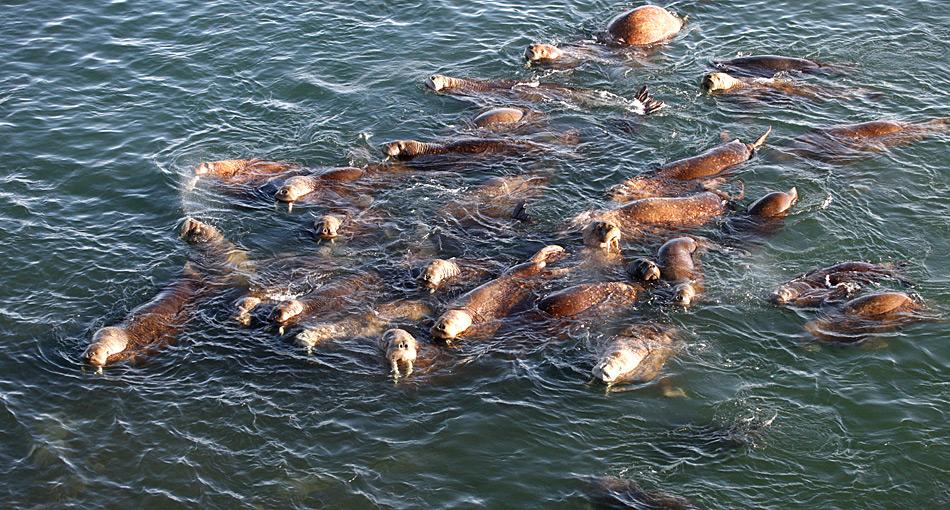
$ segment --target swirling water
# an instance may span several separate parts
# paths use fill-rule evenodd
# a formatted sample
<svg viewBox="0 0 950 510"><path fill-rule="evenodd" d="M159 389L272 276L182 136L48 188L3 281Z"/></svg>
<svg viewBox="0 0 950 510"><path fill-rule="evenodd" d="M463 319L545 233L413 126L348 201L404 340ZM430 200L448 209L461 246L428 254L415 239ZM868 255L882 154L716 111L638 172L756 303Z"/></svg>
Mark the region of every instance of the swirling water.
<svg viewBox="0 0 950 510"><path fill-rule="evenodd" d="M849 259L909 261L910 291L944 317L950 304L950 179L945 134L841 164L783 158L781 148L814 127L882 118L920 120L948 115L950 7L946 2L675 2L670 7L690 20L682 35L652 54L556 72L524 67L520 54L529 42L588 38L628 4L572 1L528 6L496 1L328 2L64 2L7 2L0 45L0 146L5 164L0 204L0 282L0 425L0 473L7 507L395 507L584 508L590 476L615 475L686 497L706 508L936 508L948 505L947 326L939 321L914 325L851 349L814 344L801 329L809 314L776 309L762 298L776 283L811 268ZM719 144L720 131L751 140L771 125L775 130L768 146L738 172L751 196L796 185L802 198L779 232L703 256L708 296L688 312L643 305L627 321L665 320L677 325L687 347L666 365L663 377L686 397L666 397L656 384L609 394L587 382L595 345L610 333L599 324L581 323L557 332L525 322L504 329L490 342L463 346L439 374L394 384L370 339L352 339L308 355L265 328L241 329L227 322L227 293L211 296L195 309L178 343L142 365L111 367L97 376L78 361L92 333L148 299L179 271L189 252L177 238L176 225L188 214L210 221L258 259L317 254L324 265L350 269L399 268L432 255L463 255L512 263L548 242L566 217L603 204L603 190L623 176ZM257 156L321 165L359 164L377 158L377 143L394 138L432 139L460 134L478 105L426 92L421 80L434 71L479 78L535 77L627 95L645 83L669 108L645 119L618 108L587 109L555 102L539 105L552 131L579 130L582 145L539 161L517 162L463 174L409 175L378 193L373 207L386 217L384 232L369 245L346 240L328 252L307 234L307 223L321 211L319 203L277 213L268 201L242 201L206 185L187 191L188 176L198 161ZM853 93L820 101L780 99L752 102L702 96L697 84L709 60L741 53L791 54L843 65L847 73L808 79ZM491 175L523 173L528 169L549 171L555 179L531 208L537 222L461 232L438 215L440 205ZM755 444L711 447L708 430L775 416L775 421Z"/></svg>

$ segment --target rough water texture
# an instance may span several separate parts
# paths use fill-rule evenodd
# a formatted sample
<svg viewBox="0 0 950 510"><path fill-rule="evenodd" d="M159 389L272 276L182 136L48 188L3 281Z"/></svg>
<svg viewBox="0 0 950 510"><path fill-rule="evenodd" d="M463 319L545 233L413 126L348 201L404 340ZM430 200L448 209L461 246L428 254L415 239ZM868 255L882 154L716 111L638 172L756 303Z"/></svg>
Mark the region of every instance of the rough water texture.
<svg viewBox="0 0 950 510"><path fill-rule="evenodd" d="M531 41L568 42L592 35L629 4L602 1L531 4L481 1L459 2L63 2L8 2L0 27L0 150L5 167L0 178L0 332L0 477L5 507L98 507L585 508L590 476L619 476L690 499L704 508L935 508L949 505L947 324L921 323L845 348L814 343L801 328L814 314L779 309L765 300L774 286L808 270L845 260L908 261L909 290L944 317L950 306L950 176L946 134L839 163L793 157L780 150L815 127L879 119L920 120L948 115L950 4L943 2L675 2L669 7L689 20L680 35L654 53L562 72L524 68L521 54ZM310 254L324 267L406 276L398 292L416 296L408 268L430 258L455 256L511 264L556 239L578 250L579 238L556 235L567 217L606 205L605 190L632 174L718 145L721 131L749 141L770 126L775 131L754 159L736 169L751 198L796 185L802 198L774 236L733 242L729 250L704 255L705 299L685 312L643 303L626 321L656 320L676 325L686 345L660 374L686 397L666 397L658 383L608 393L588 383L596 347L609 339L610 328L587 321L549 329L515 317L489 341L463 344L440 369L394 384L372 338L337 342L310 355L267 328L242 329L227 319L231 293L220 292L197 307L178 343L141 365L109 367L98 376L78 361L93 332L148 300L181 269L188 253L175 228L187 214L213 223L256 260ZM361 241L317 245L307 228L324 211L318 202L276 212L271 201L230 197L206 181L186 192L188 176L199 161L245 157L295 161L311 166L357 164L378 159L377 144L397 138L432 140L456 136L479 110L474 103L426 92L422 80L434 72L485 78L536 78L630 95L643 83L669 107L644 119L619 108L585 108L553 102L538 105L551 131L579 130L582 144L535 159L483 165L463 172L407 174L374 198L382 233ZM742 54L779 53L848 66L845 75L804 77L811 83L859 91L821 101L777 97L764 101L700 95L698 86L710 60ZM529 209L534 222L463 224L439 214L440 207L493 176L539 171L555 176ZM702 431L764 421L777 418L756 444L724 448ZM313 282L326 280L332 269L311 273ZM697 231L715 238L716 224Z"/></svg>

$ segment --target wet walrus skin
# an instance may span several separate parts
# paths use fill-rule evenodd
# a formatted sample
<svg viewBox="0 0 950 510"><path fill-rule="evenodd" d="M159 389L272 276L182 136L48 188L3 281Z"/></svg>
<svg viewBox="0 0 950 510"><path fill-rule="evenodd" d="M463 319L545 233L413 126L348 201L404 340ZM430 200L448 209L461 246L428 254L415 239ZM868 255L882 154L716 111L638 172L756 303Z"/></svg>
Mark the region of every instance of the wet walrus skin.
<svg viewBox="0 0 950 510"><path fill-rule="evenodd" d="M831 313L822 318L805 323L805 330L820 340L832 342L853 343L863 341L868 334L890 331L908 323L922 320L922 305L906 294L899 292L882 292L859 297L844 303L840 311Z"/></svg>
<svg viewBox="0 0 950 510"><path fill-rule="evenodd" d="M683 20L661 7L650 5L644 5L616 16L608 25L607 30L611 43L626 46L641 46L650 45L665 41L676 35L683 26Z"/></svg>
<svg viewBox="0 0 950 510"><path fill-rule="evenodd" d="M238 159L234 160L224 160L208 162L203 162L195 168L195 175L197 179L203 176L212 176L219 180L233 184L242 184L257 180L266 179L297 169L298 165L293 163L258 159Z"/></svg>
<svg viewBox="0 0 950 510"><path fill-rule="evenodd" d="M95 333L91 343L82 356L85 361L94 366L101 367L123 360L136 358L156 352L174 341L186 318L185 310L201 289L201 277L190 264L186 264L181 276L148 302L132 310L120 324L103 328Z"/></svg>
<svg viewBox="0 0 950 510"><path fill-rule="evenodd" d="M638 259L632 262L627 268L628 275L635 281L651 281L664 280L674 285L673 292L673 300L680 305L689 306L693 300L703 289L703 277L702 273L694 261L694 256L701 246L695 239L688 237L681 237L672 239L663 244L658 251L656 261L645 259Z"/></svg>
<svg viewBox="0 0 950 510"><path fill-rule="evenodd" d="M820 69L822 65L812 60L774 55L754 55L713 62L713 66L719 69L730 70L739 73L750 74L756 76L771 77L780 72L798 71L803 72L811 72Z"/></svg>
<svg viewBox="0 0 950 510"><path fill-rule="evenodd" d="M273 196L277 201L290 203L300 200L304 197L322 188L330 188L334 186L359 180L367 173L364 169L353 167L342 167L327 170L307 175L301 175L288 178Z"/></svg>
<svg viewBox="0 0 950 510"><path fill-rule="evenodd" d="M637 299L639 293L643 290L641 286L624 282L598 282L573 286L548 295L539 301L538 308L549 315L557 317L573 317L589 311L600 310L606 306L612 309L622 309L634 303Z"/></svg>
<svg viewBox="0 0 950 510"><path fill-rule="evenodd" d="M698 181L718 176L728 169L751 159L757 149L763 145L771 132L771 127L753 143L744 143L737 139L710 149L698 155L666 163L648 175L632 177L615 186L609 193L611 200L618 202L625 202L639 198L674 196L687 192L691 188L697 188Z"/></svg>
<svg viewBox="0 0 950 510"><path fill-rule="evenodd" d="M861 288L864 284L876 282L888 278L898 278L895 265L890 263L876 264L857 261L849 261L810 271L781 285L772 293L770 300L775 304L782 306L813 307L848 297Z"/></svg>
<svg viewBox="0 0 950 510"><path fill-rule="evenodd" d="M623 382L636 383L647 382L656 378L663 366L674 350L674 329L652 324L638 324L629 327L622 332L603 349L592 371L594 379L609 385Z"/></svg>
<svg viewBox="0 0 950 510"><path fill-rule="evenodd" d="M564 249L554 244L542 249L527 262L512 267L505 274L478 287L459 297L437 320L431 331L432 336L440 340L450 342L473 329L491 323L508 315L512 309L524 302L543 281L542 276L548 263L564 256Z"/></svg>
<svg viewBox="0 0 950 510"><path fill-rule="evenodd" d="M377 275L366 273L368 274L351 275L332 281L299 298L282 302L274 309L272 320L282 328L303 318L333 311L338 311L352 303L357 294L378 285L381 281Z"/></svg>

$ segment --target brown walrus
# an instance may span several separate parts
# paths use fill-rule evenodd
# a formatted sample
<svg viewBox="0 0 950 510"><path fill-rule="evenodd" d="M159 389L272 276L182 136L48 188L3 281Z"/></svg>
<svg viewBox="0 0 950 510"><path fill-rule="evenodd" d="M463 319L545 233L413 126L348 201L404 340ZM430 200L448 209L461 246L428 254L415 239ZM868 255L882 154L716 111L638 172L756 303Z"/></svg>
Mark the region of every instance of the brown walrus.
<svg viewBox="0 0 950 510"><path fill-rule="evenodd" d="M715 192L708 191L680 197L657 197L634 200L611 210L579 215L573 222L582 222L586 219L608 223L617 226L625 236L635 238L647 231L700 226L726 213L730 202L730 198Z"/></svg>
<svg viewBox="0 0 950 510"><path fill-rule="evenodd" d="M304 197L322 188L327 188L344 183L356 181L362 178L367 173L364 169L353 167L341 167L327 170L312 174L289 177L274 195L275 200L282 202L290 203L300 200Z"/></svg>
<svg viewBox="0 0 950 510"><path fill-rule="evenodd" d="M616 44L628 46L641 46L650 45L665 41L676 35L684 24L683 20L661 7L652 5L644 5L619 15L609 22L607 29L611 42Z"/></svg>
<svg viewBox="0 0 950 510"><path fill-rule="evenodd" d="M639 383L653 380L659 373L666 361L674 352L674 329L652 324L637 324L627 328L622 332L602 350L592 371L594 379L609 385L625 382Z"/></svg>
<svg viewBox="0 0 950 510"><path fill-rule="evenodd" d="M405 372L407 377L413 372L413 364L416 360L417 356L418 346L416 339L408 332L402 329L391 329L384 332L380 340L382 349L385 353L387 361L390 363L392 373L397 376L399 375L399 365L402 364L406 367Z"/></svg>
<svg viewBox="0 0 950 510"><path fill-rule="evenodd" d="M246 252L237 248L234 244L227 240L221 231L214 226L188 216L182 224L180 231L180 237L198 250L198 256L193 259L204 269L221 270L252 270L253 266L248 257Z"/></svg>
<svg viewBox="0 0 950 510"><path fill-rule="evenodd" d="M441 209L441 213L461 221L470 220L480 224L483 220L512 219L525 221L529 219L525 210L528 201L541 193L544 187L549 181L548 177L541 175L492 176L487 181L468 192L458 199L450 201Z"/></svg>
<svg viewBox="0 0 950 510"><path fill-rule="evenodd" d="M443 144L435 143L428 143L412 140L400 140L389 142L383 145L382 149L385 156L402 161L408 161L421 156L473 154L494 154L517 155L546 149L544 145L527 140L483 139L466 139Z"/></svg>
<svg viewBox="0 0 950 510"><path fill-rule="evenodd" d="M539 65L560 69L575 67L586 61L607 63L612 55L605 47L594 44L589 44L586 40L561 46L545 43L533 43L527 47L524 55L528 65Z"/></svg>
<svg viewBox="0 0 950 510"><path fill-rule="evenodd" d="M786 216L791 207L797 202L798 196L797 188L793 187L786 192L777 191L768 193L747 207L747 215L751 217L766 219L776 219Z"/></svg>
<svg viewBox="0 0 950 510"><path fill-rule="evenodd" d="M763 145L771 132L771 127L751 144L744 143L737 139L710 149L698 155L666 163L648 175L632 177L613 187L609 193L611 200L621 202L642 198L662 196L674 196L695 188L701 180L719 176L728 169L751 159L757 149Z"/></svg>
<svg viewBox="0 0 950 510"><path fill-rule="evenodd" d="M500 319L508 315L512 309L525 301L542 282L543 271L549 263L564 256L564 249L555 245L550 245L543 248L527 262L512 267L505 274L470 291L457 299L437 320L431 331L432 336L437 339L449 342L474 329L482 330L487 333L493 332L492 326Z"/></svg>
<svg viewBox="0 0 950 510"><path fill-rule="evenodd" d="M473 124L480 128L491 128L506 127L519 124L526 119L528 111L520 108L504 107L500 107L484 111L478 115L473 120Z"/></svg>
<svg viewBox="0 0 950 510"><path fill-rule="evenodd" d="M608 255L613 254L620 254L620 243L622 235L620 228L614 223L598 220L590 223L582 229L582 237L584 245L594 250Z"/></svg>
<svg viewBox="0 0 950 510"><path fill-rule="evenodd" d="M855 261L839 263L828 267L811 270L779 286L770 296L770 300L777 305L787 305L799 307L814 307L849 297L865 285L885 279L899 279L898 266L892 263L877 264Z"/></svg>
<svg viewBox="0 0 950 510"><path fill-rule="evenodd" d="M642 258L634 260L627 267L627 274L635 281L654 281L663 280L669 282L673 285L673 301L683 306L689 306L695 298L703 289L703 275L694 259L700 247L700 243L690 237L679 237L668 241L662 245L657 254L656 261Z"/></svg>
<svg viewBox="0 0 950 510"><path fill-rule="evenodd" d="M856 343L863 340L869 334L892 330L902 325L923 319L920 313L922 305L903 292L882 292L855 298L845 303L840 311L831 313L825 317L805 323L805 329L819 340Z"/></svg>
<svg viewBox="0 0 950 510"><path fill-rule="evenodd" d="M624 282L598 282L573 286L550 294L539 301L538 308L549 315L556 317L572 317L590 311L609 309L622 309L635 303L639 294L644 289L639 285L631 284Z"/></svg>
<svg viewBox="0 0 950 510"><path fill-rule="evenodd" d="M416 322L431 315L432 310L426 302L412 300L397 300L392 302L375 305L371 310L359 314L349 313L346 317L334 322L327 321L306 324L303 330L294 336L294 343L299 346L304 347L310 352L315 347L330 341L358 337L373 337L392 327L394 322L405 320Z"/></svg>
<svg viewBox="0 0 950 510"><path fill-rule="evenodd" d="M734 72L766 77L771 77L780 72L798 71L803 72L812 72L821 69L822 65L814 61L806 59L773 55L754 55L713 62L713 66L719 69L730 70Z"/></svg>
<svg viewBox="0 0 950 510"><path fill-rule="evenodd" d="M791 80L783 78L743 77L735 77L723 72L713 72L704 76L702 82L702 89L708 94L724 94L770 92L777 92L788 95L810 98L818 98L821 94L819 88L806 84L797 83Z"/></svg>
<svg viewBox="0 0 950 510"><path fill-rule="evenodd" d="M657 490L646 490L642 488L633 481L612 476L599 477L593 482L591 498L594 508L600 510L612 509L661 510L702 510L686 498Z"/></svg>
<svg viewBox="0 0 950 510"><path fill-rule="evenodd" d="M199 292L202 278L189 263L186 263L181 277L174 281L150 301L132 310L120 324L102 328L95 333L90 344L81 357L87 362L99 368L122 360L133 359L156 352L174 341L186 318L186 308Z"/></svg>
<svg viewBox="0 0 950 510"><path fill-rule="evenodd" d="M882 150L887 147L896 146L917 141L936 133L946 133L950 127L950 116L921 122L906 122L881 120L822 128L797 138L791 152L801 157L834 162L846 162L852 158L863 157L866 153Z"/></svg>
<svg viewBox="0 0 950 510"><path fill-rule="evenodd" d="M420 285L427 289L432 293L445 286L451 284L474 281L481 278L490 273L491 269L488 263L481 261L454 258L450 259L434 259L423 269L418 278Z"/></svg>
<svg viewBox="0 0 950 510"><path fill-rule="evenodd" d="M272 315L272 319L279 327L279 334L283 334L284 327L304 318L333 311L338 311L359 300L360 294L377 287L380 282L379 277L373 274L368 273L346 276L323 285L303 296L282 302L276 306Z"/></svg>
<svg viewBox="0 0 950 510"><path fill-rule="evenodd" d="M299 165L290 162L272 161L260 159L238 159L234 160L224 160L200 163L195 169L195 177L212 176L220 180L234 184L242 184L252 181L270 178L299 168Z"/></svg>
<svg viewBox="0 0 950 510"><path fill-rule="evenodd" d="M552 83L528 82L513 80L486 80L459 78L438 74L430 76L426 82L426 86L437 93L455 95L472 95L489 94L536 102L555 100L568 101L590 106L600 106L623 105L638 114L645 115L652 113L664 107L664 103L651 97L646 86L642 86L631 100L613 94L605 91L576 88Z"/></svg>

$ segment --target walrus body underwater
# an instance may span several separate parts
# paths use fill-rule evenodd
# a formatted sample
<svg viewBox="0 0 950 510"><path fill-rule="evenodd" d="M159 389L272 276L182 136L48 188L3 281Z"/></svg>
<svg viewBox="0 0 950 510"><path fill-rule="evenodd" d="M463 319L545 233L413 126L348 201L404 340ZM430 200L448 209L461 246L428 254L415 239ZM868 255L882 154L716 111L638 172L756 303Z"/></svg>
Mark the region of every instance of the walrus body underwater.
<svg viewBox="0 0 950 510"><path fill-rule="evenodd" d="M799 83L786 78L736 77L724 72L716 72L705 75L702 81L702 88L704 92L715 95L730 94L745 94L752 95L759 94L778 93L790 96L795 96L814 99L826 95L821 88L809 84Z"/></svg>
<svg viewBox="0 0 950 510"><path fill-rule="evenodd" d="M367 174L366 170L354 167L340 167L304 175L295 176L287 178L273 196L276 201L291 204L301 200L313 198L313 194L318 191L325 190L340 192L349 184L359 180Z"/></svg>
<svg viewBox="0 0 950 510"><path fill-rule="evenodd" d="M634 509L639 510L702 510L685 498L656 490L645 490L633 481L613 476L597 477L591 484L591 502L596 510Z"/></svg>
<svg viewBox="0 0 950 510"><path fill-rule="evenodd" d="M576 285L550 294L539 301L538 308L547 314L554 317L572 317L584 314L596 313L600 316L620 311L634 304L643 288L639 285L625 282L598 282Z"/></svg>
<svg viewBox="0 0 950 510"><path fill-rule="evenodd" d="M624 106L638 114L647 115L664 107L665 103L652 98L645 86L641 87L631 100L605 91L582 89L551 83L528 82L513 80L484 80L460 78L437 74L429 77L426 82L427 87L438 93L444 94L466 96L491 95L526 101L541 102L555 100L566 101L581 105L592 106Z"/></svg>
<svg viewBox="0 0 950 510"><path fill-rule="evenodd" d="M272 316L273 321L278 325L281 335L286 326L316 315L340 312L355 302L359 302L362 296L376 291L381 286L381 280L377 275L369 273L346 276L333 280L298 298L282 302L275 307Z"/></svg>
<svg viewBox="0 0 950 510"><path fill-rule="evenodd" d="M514 176L498 176L490 178L485 182L466 193L461 198L451 201L441 209L441 213L459 221L480 223L488 221L512 219L524 221L528 219L526 211L527 202L541 193L549 180L545 175L516 175Z"/></svg>
<svg viewBox="0 0 950 510"><path fill-rule="evenodd" d="M448 343L463 335L470 336L474 333L491 334L499 326L498 321L506 316L516 307L526 301L543 281L544 272L547 264L565 256L565 250L559 246L551 245L542 249L527 262L512 267L505 274L470 291L457 299L437 320L431 331L432 336Z"/></svg>
<svg viewBox="0 0 950 510"><path fill-rule="evenodd" d="M383 144L382 151L386 157L405 162L411 161L418 165L417 159L426 158L423 163L430 163L436 158L443 159L447 156L455 156L455 160L470 160L473 156L484 155L499 155L516 156L542 152L552 148L543 144L528 140L493 139L485 138L479 139L473 138L444 143L429 143L412 140L397 140Z"/></svg>
<svg viewBox="0 0 950 510"><path fill-rule="evenodd" d="M200 163L195 169L195 179L207 176L232 184L244 184L266 180L282 175L300 168L298 164L290 162L274 161L259 159L237 159L206 162Z"/></svg>
<svg viewBox="0 0 950 510"><path fill-rule="evenodd" d="M774 55L754 55L713 62L713 67L747 76L756 76L770 78L781 72L815 72L826 67L817 62L807 59Z"/></svg>
<svg viewBox="0 0 950 510"><path fill-rule="evenodd" d="M828 313L825 317L807 322L804 329L822 341L845 343L857 343L866 339L867 335L894 330L903 325L923 320L923 306L908 295L901 292L882 292L859 297L846 302L839 311Z"/></svg>
<svg viewBox="0 0 950 510"><path fill-rule="evenodd" d="M675 351L674 329L654 324L637 324L626 328L602 349L592 372L594 379L608 385L623 383L639 383L651 381L658 375L667 360Z"/></svg>
<svg viewBox="0 0 950 510"><path fill-rule="evenodd" d="M868 152L882 151L888 147L903 145L921 140L935 134L946 134L950 129L950 116L921 122L907 122L880 120L861 123L820 128L796 139L790 152L800 157L831 162L844 162L862 157Z"/></svg>
<svg viewBox="0 0 950 510"><path fill-rule="evenodd" d="M321 322L312 322L304 324L304 329L294 336L294 343L310 351L319 345L329 342L348 338L367 337L376 336L393 327L395 322L404 321L418 322L431 315L432 310L428 304L422 301L400 299L392 302L375 305L370 309L361 313L353 313L352 309L345 317L335 321L331 321L321 318Z"/></svg>
<svg viewBox="0 0 950 510"><path fill-rule="evenodd" d="M648 259L635 259L627 268L628 275L635 281L649 282L654 281L666 281L672 286L674 302L683 306L689 306L703 290L703 274L695 260L701 244L691 237L679 237L668 241L662 245L658 251L655 261Z"/></svg>
<svg viewBox="0 0 950 510"><path fill-rule="evenodd" d="M632 177L613 187L609 193L610 199L617 202L625 202L642 198L675 196L690 191L694 191L706 181L721 175L727 170L752 158L756 150L763 145L771 132L771 128L752 143L744 143L737 139L710 149L698 155L667 163L647 175Z"/></svg>
<svg viewBox="0 0 950 510"><path fill-rule="evenodd" d="M854 262L844 262L827 267L812 270L781 285L769 296L772 303L782 306L816 307L848 298L868 284L878 282L885 279L900 279L897 265L892 263L876 264L856 261Z"/></svg>
<svg viewBox="0 0 950 510"><path fill-rule="evenodd" d="M98 368L123 360L134 360L142 356L153 354L174 341L186 319L186 309L197 295L202 286L202 277L191 264L186 264L180 277L168 286L150 301L132 310L120 324L103 328L95 333L91 343L82 356L85 361Z"/></svg>

